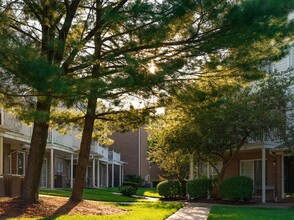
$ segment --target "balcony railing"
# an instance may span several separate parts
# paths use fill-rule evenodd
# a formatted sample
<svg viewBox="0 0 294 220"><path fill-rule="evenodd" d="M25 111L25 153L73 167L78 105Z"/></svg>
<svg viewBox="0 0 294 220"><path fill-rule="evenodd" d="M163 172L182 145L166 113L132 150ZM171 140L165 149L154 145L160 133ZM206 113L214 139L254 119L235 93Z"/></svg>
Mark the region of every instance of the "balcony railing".
<svg viewBox="0 0 294 220"><path fill-rule="evenodd" d="M121 157L120 153L118 153L114 151L109 151L108 158L110 161L121 161Z"/></svg>
<svg viewBox="0 0 294 220"><path fill-rule="evenodd" d="M273 129L273 130L265 132L261 132L257 134L254 134L248 138L248 143L261 142L283 142L281 137L282 137L281 133L276 129Z"/></svg>
<svg viewBox="0 0 294 220"><path fill-rule="evenodd" d="M32 126L29 126L24 124L15 116L11 114L4 111L2 111L1 116L1 124L11 130L11 132L22 135L28 138L30 138L32 135Z"/></svg>
<svg viewBox="0 0 294 220"><path fill-rule="evenodd" d="M73 135L71 133L67 134L62 134L55 130L51 131L50 131L48 135L48 142L59 145L68 147L72 147L73 145Z"/></svg>
<svg viewBox="0 0 294 220"><path fill-rule="evenodd" d="M91 144L91 151L95 153L100 154L102 157L103 155L103 158L107 160L108 156L108 148L104 147L100 145L99 144L98 142L94 141Z"/></svg>

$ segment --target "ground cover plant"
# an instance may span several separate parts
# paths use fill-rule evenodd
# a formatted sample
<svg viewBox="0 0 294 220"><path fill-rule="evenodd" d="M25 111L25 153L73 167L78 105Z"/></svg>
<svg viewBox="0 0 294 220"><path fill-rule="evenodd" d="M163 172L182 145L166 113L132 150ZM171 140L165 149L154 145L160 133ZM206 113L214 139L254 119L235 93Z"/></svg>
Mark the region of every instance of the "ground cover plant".
<svg viewBox="0 0 294 220"><path fill-rule="evenodd" d="M282 219L284 220L293 219L294 213L294 209L278 208L268 208L250 207L228 206L213 206L211 209L208 219L209 220L246 220L250 219L261 220L273 220Z"/></svg>

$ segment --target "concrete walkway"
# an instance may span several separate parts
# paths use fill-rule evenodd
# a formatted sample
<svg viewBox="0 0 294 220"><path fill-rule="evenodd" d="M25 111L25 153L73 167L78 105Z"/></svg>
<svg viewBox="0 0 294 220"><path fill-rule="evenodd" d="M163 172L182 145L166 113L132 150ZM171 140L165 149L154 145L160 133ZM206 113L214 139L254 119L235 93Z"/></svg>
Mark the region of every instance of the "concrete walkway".
<svg viewBox="0 0 294 220"><path fill-rule="evenodd" d="M192 203L186 203L185 206L169 217L165 220L206 220L210 211L210 208L213 206L210 204Z"/></svg>

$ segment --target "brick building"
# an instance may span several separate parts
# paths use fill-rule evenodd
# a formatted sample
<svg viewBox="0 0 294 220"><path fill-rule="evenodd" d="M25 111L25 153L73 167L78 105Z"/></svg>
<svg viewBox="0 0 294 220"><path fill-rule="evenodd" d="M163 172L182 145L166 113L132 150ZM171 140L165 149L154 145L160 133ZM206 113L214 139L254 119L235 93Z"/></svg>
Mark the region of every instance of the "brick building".
<svg viewBox="0 0 294 220"><path fill-rule="evenodd" d="M124 175L130 174L134 174L139 175L144 178L145 181L148 182L152 180L158 180L160 172L158 168L155 164L151 164L147 159L148 137L148 133L142 127L137 130L132 132L122 133L115 133L110 137L115 141L109 148L121 153L121 160L127 162L124 166Z"/></svg>

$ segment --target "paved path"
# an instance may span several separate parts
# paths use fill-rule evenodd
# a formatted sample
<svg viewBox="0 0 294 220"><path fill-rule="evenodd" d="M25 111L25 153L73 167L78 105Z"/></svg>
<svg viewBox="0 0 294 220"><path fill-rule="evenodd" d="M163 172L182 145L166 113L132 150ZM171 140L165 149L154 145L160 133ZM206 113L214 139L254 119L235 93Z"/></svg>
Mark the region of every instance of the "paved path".
<svg viewBox="0 0 294 220"><path fill-rule="evenodd" d="M212 205L210 204L189 203L186 203L185 206L169 217L165 220L206 220L210 211L210 209Z"/></svg>

